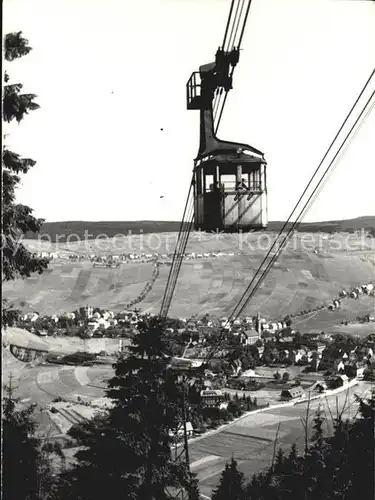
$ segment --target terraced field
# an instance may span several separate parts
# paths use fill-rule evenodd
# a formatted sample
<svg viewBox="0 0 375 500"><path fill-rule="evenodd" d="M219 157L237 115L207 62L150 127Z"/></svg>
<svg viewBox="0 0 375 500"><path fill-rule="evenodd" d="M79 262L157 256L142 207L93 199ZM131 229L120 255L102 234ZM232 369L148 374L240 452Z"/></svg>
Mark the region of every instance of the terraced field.
<svg viewBox="0 0 375 500"><path fill-rule="evenodd" d="M375 240L347 234L327 235L297 233L292 243L282 254L244 313L253 314L259 311L266 317L277 319L288 314L311 309L336 297L341 289L375 280L374 254ZM186 252L224 252L228 254L217 257L183 261L170 312L173 316L185 316L208 313L219 316L230 313L260 264L276 235L270 232L239 235L198 233L191 233ZM122 310L125 304L139 295L152 275L153 269L152 263L122 264L118 269L102 268L93 268L91 263L60 263L51 264L50 268L44 275L4 285L4 294L17 306L25 310L36 310L42 314L70 311L85 304L109 308L115 311ZM119 253L126 250L163 253L173 251L177 235L173 233L162 233L155 235L125 237L120 241L112 239L100 244L101 251L96 253ZM152 289L138 306L146 311L157 313L160 307L170 267L161 264L159 275ZM365 299L347 301L339 315L341 320L353 319L363 311L370 312L373 301ZM318 325L332 324L332 313L326 317L325 311L303 319L305 328L314 328ZM85 251L85 243L81 243L72 245L71 249L78 253ZM44 243L44 250L57 250L56 245L52 244L47 248ZM37 242L27 242L36 251ZM95 242L90 242L90 252L95 250ZM318 245L320 252L314 252Z"/></svg>
<svg viewBox="0 0 375 500"><path fill-rule="evenodd" d="M94 307L106 307L113 310L123 309L126 304L140 293L151 276L153 271L152 263L134 264L128 264L116 269L108 268L94 268L90 262L79 263L51 263L48 270L41 275L5 284L3 288L5 296L17 307L25 311L37 311L41 314L56 314L73 310L88 303Z"/></svg>
<svg viewBox="0 0 375 500"><path fill-rule="evenodd" d="M360 257L343 255L325 258L311 253L289 252L280 258L278 265L271 270L262 286L243 313L251 315L259 311L264 317L276 319L303 310L309 310L323 303L327 303L333 299L341 289L369 281L374 278L374 266L369 262L364 262ZM251 255L244 255L200 261L185 261L182 265L171 308L171 314L177 316L186 316L192 313L208 313L221 316L230 313L254 275L263 257L259 252ZM140 306L151 312L158 312L169 269L166 265L160 268L160 275L151 292ZM340 319L347 319L346 312L356 315L372 306L374 299L364 298L359 301L348 300L343 306ZM333 315L331 312L327 319L331 320ZM305 320L306 324L313 319ZM320 317L323 313L318 313Z"/></svg>

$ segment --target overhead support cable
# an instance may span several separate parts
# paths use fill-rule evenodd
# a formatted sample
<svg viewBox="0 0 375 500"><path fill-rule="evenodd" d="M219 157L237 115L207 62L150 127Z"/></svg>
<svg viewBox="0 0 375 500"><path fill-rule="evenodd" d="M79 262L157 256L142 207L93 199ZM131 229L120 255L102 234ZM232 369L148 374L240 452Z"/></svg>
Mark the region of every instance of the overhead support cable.
<svg viewBox="0 0 375 500"><path fill-rule="evenodd" d="M194 219L193 206L190 202L186 218L182 225L172 261L168 280L163 299L162 307L160 313L160 317L166 318L168 313L171 302L177 281L182 261L185 251L192 224Z"/></svg>
<svg viewBox="0 0 375 500"><path fill-rule="evenodd" d="M185 226L186 224L190 233L193 218L192 211L193 188L194 176L193 175L189 188L182 219L178 235L175 249L167 282L160 312L160 317L166 317L169 309L170 303L178 276L178 271L176 275L176 269L179 271L180 267L176 268L176 262L178 261L181 249L186 248L187 239L186 236Z"/></svg>
<svg viewBox="0 0 375 500"><path fill-rule="evenodd" d="M222 47L224 51L227 35L228 34L228 30L230 23L233 10L234 4L234 0L232 0L230 10L228 17L227 23L224 36Z"/></svg>
<svg viewBox="0 0 375 500"><path fill-rule="evenodd" d="M224 110L228 95L228 90L225 93L223 102L221 106L217 106L214 117L214 123L217 115L218 117L215 127L215 134L217 134ZM242 25L240 37L237 45L237 49L240 50L245 30L246 25L248 20L249 13L252 0L248 0L248 2L244 18ZM233 39L233 44L231 45L232 40L232 36L234 28L237 18L238 11L240 4L238 2L235 17L231 32L230 40L228 44L227 50L228 52L234 48L234 44L238 29L240 25L240 17L238 18L235 36ZM230 78L233 79L234 67L231 67ZM243 0L241 10L241 15L243 10L245 0Z"/></svg>
<svg viewBox="0 0 375 500"><path fill-rule="evenodd" d="M235 13L234 20L232 24L232 25L228 42L227 47L223 49L227 52L231 51L230 50L234 28L237 20L238 12L240 4L241 1L243 2L245 0L239 0L238 1Z"/></svg>
<svg viewBox="0 0 375 500"><path fill-rule="evenodd" d="M238 47L242 46L241 45L244 34L245 29L249 13L252 0L249 0L249 1L245 15L245 16L242 28L240 37L238 43Z"/></svg>
<svg viewBox="0 0 375 500"><path fill-rule="evenodd" d="M271 261L263 272L260 279L258 281L255 288L247 298L241 307L232 314L232 319L237 318L243 311L262 283L272 266L274 262L279 256L285 245L289 237L300 223L303 215L307 214L307 206L309 210L312 204L311 202L316 194L316 192L324 181L326 177L329 173L332 167L344 148L347 146L347 141L350 141L350 136L358 124L369 105L375 94L375 90L371 95L363 109L348 133L331 161L311 194L303 207L282 241L275 255L273 256Z"/></svg>
<svg viewBox="0 0 375 500"><path fill-rule="evenodd" d="M235 42L240 24L242 14L245 3L245 0L242 0L241 8L238 17L237 24L235 29L233 38L232 43L232 45L228 47L228 51L230 52L235 46L236 45Z"/></svg>
<svg viewBox="0 0 375 500"><path fill-rule="evenodd" d="M274 263L281 253L286 242L295 229L296 225L300 222L301 217L305 215L307 211L312 205L311 201L327 176L338 157L346 146L348 141L352 140L350 136L363 116L371 101L375 94L374 90L347 135L326 169L318 183L290 228L276 252L271 258L270 262L255 285L254 290L249 294L251 287L255 281L263 266L274 249L279 239L284 232L295 212L298 208L308 189L344 128L365 92L375 72L375 68L371 73L368 79L354 103L341 126L327 150L310 180L306 187L273 243L245 291L241 297L227 321L225 326L238 317L247 305L250 300L258 289ZM211 359L224 340L225 332L220 335L216 345L211 350L208 354L206 360ZM375 105L372 103L371 108Z"/></svg>

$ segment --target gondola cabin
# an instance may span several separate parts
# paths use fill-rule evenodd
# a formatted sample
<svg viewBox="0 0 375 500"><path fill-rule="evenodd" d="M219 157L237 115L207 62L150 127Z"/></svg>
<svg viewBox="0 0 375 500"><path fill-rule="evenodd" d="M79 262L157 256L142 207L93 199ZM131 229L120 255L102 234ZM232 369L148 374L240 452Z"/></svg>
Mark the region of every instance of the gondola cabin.
<svg viewBox="0 0 375 500"><path fill-rule="evenodd" d="M215 130L212 101L216 92L224 90L228 91L231 87L231 80L229 74L229 65L238 60L238 54L233 55L231 51L220 54L220 60L227 57L227 65L218 66L217 62L201 66L199 71L192 74L187 84L187 109L200 110L200 142L198 154L194 163L194 213L195 229L207 231L223 231L227 232L250 231L267 227L267 204L266 163L263 153L249 145L235 142L224 141L217 138Z"/></svg>
<svg viewBox="0 0 375 500"><path fill-rule="evenodd" d="M195 223L196 229L211 231L221 230L230 232L245 231L265 228L267 224L266 168L264 162L241 151L241 153L229 153L213 156L196 162L194 177Z"/></svg>

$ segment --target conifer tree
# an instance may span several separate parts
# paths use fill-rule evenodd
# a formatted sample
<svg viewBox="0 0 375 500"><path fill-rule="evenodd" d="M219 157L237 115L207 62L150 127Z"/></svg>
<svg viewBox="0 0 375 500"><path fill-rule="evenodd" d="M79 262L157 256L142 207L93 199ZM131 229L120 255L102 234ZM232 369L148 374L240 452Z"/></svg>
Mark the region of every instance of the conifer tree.
<svg viewBox="0 0 375 500"><path fill-rule="evenodd" d="M375 392L370 399L359 399L359 410L361 417L352 421L344 420L341 414L336 420L333 436L325 437L323 431L324 419L322 413L318 410L313 423L314 431L308 447L303 456L298 456L296 446L293 446L288 456L283 458L283 466L279 466L281 459L280 451L274 467L263 473L255 475L245 488L245 500L293 500L299 498L306 500L358 500L369 500L374 498L374 433L375 411Z"/></svg>
<svg viewBox="0 0 375 500"><path fill-rule="evenodd" d="M60 499L99 500L111 493L111 500L163 500L167 498L167 490L182 488L189 492L191 500L197 498L197 483L183 462L175 462L171 455L172 437L169 432L176 430L181 422L181 392L177 382L175 373L170 369L169 349L162 323L156 319L147 319L139 327L140 333L135 336L126 354L115 365L115 376L110 380L107 394L114 404L107 417L98 417L95 421L86 423L72 430L71 434L76 440L81 449L76 453L77 464L61 477Z"/></svg>
<svg viewBox="0 0 375 500"><path fill-rule="evenodd" d="M2 401L3 410L2 417L2 474L3 500L19 499L26 500L47 500L53 497L54 481L52 476L51 453L61 455L61 449L52 443L47 446L36 436L36 423L34 419L35 404L23 409L19 409L19 399L14 397L12 385L12 376L10 376L10 382L5 388L5 396Z"/></svg>
<svg viewBox="0 0 375 500"><path fill-rule="evenodd" d="M238 469L236 460L232 457L231 463L225 465L225 469L222 473L219 484L217 488L213 493L212 500L242 500L244 497L244 475Z"/></svg>
<svg viewBox="0 0 375 500"><path fill-rule="evenodd" d="M4 146L2 154L2 204L3 208L2 223L2 280L6 281L28 277L33 273L41 273L47 266L47 261L34 255L22 244L21 239L24 234L30 231L35 233L39 231L44 220L33 217L33 211L30 207L16 203L15 194L21 179L20 174L25 174L37 163L29 158L24 158ZM30 111L38 109L39 105L33 100L37 97L33 94L22 93L23 84L19 83L10 83L10 77L6 71L4 78L3 111L3 119L7 124L14 120L19 123ZM5 36L5 60L10 63L16 59L27 55L31 50L27 40L22 36L22 32L10 33ZM14 323L17 313L7 302L3 297L2 302L2 326Z"/></svg>

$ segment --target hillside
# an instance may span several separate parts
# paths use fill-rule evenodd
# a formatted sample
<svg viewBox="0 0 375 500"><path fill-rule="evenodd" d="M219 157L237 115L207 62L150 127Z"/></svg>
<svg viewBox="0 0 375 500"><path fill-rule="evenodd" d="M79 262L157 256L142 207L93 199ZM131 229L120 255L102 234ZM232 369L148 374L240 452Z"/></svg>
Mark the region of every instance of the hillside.
<svg viewBox="0 0 375 500"><path fill-rule="evenodd" d="M145 234L152 233L171 232L178 231L181 223L177 221L63 221L61 222L45 222L41 229L41 233L49 236L52 241L56 241L57 234L59 237L59 241L64 242L69 235L77 235L80 239L89 238L94 238L103 234L107 237L113 237L119 234L124 235L131 234L139 234L143 232ZM27 239L35 239L37 235L29 232L26 236Z"/></svg>
<svg viewBox="0 0 375 500"><path fill-rule="evenodd" d="M59 237L59 241L64 242L69 235L76 235L80 238L94 238L103 234L107 237L111 238L119 234L124 235L131 234L172 232L179 231L180 221L145 221L77 221L47 222L42 226L41 233L47 235L52 241L56 241L57 234ZM301 232L351 232L362 229L371 229L375 231L375 216L365 216L359 218L337 221L330 221L301 223L298 230ZM268 230L273 231L279 231L285 223L281 221L270 221L268 225ZM33 239L38 236L35 234L27 234L26 239Z"/></svg>
<svg viewBox="0 0 375 500"><path fill-rule="evenodd" d="M338 232L351 232L363 229L368 230L375 230L375 216L363 216L358 218L343 220L324 221L316 222L307 222L299 224L299 232L325 232L329 233ZM285 222L277 221L271 221L268 225L268 230L279 231L283 226ZM290 227L290 224L286 227Z"/></svg>
<svg viewBox="0 0 375 500"><path fill-rule="evenodd" d="M310 310L321 304L328 303L343 289L375 280L374 256L375 238L362 240L357 236L311 234L299 233L280 257L244 314L255 314L259 310L266 318L275 319L304 310ZM254 233L243 236L230 234L214 235L196 232L191 234L186 252L224 252L232 254L184 261L182 265L170 312L174 316L186 317L195 314L209 313L216 316L223 316L230 313L259 266L275 236L272 232ZM42 314L70 311L86 304L118 311L122 310L125 304L140 294L147 282L151 280L153 269L152 263L123 263L118 269L94 268L90 261L70 262L65 260L51 263L47 272L40 276L4 284L4 294L16 306L25 311L35 310ZM321 312L310 317L300 319L304 327L310 329L339 325L342 320L351 320L374 309L370 299L359 301L350 300L340 313ZM161 253L173 251L177 234L160 233L160 244L156 251L154 238L128 237L121 240L108 240L108 247L103 253L119 252L119 241L125 249L131 245L132 251L142 250ZM170 268L164 263L151 290L137 306L146 311L157 313L160 307ZM85 248L83 242L81 247L75 248L75 252L84 252ZM321 252L313 252L317 245ZM54 248L56 244L50 244L48 248Z"/></svg>

